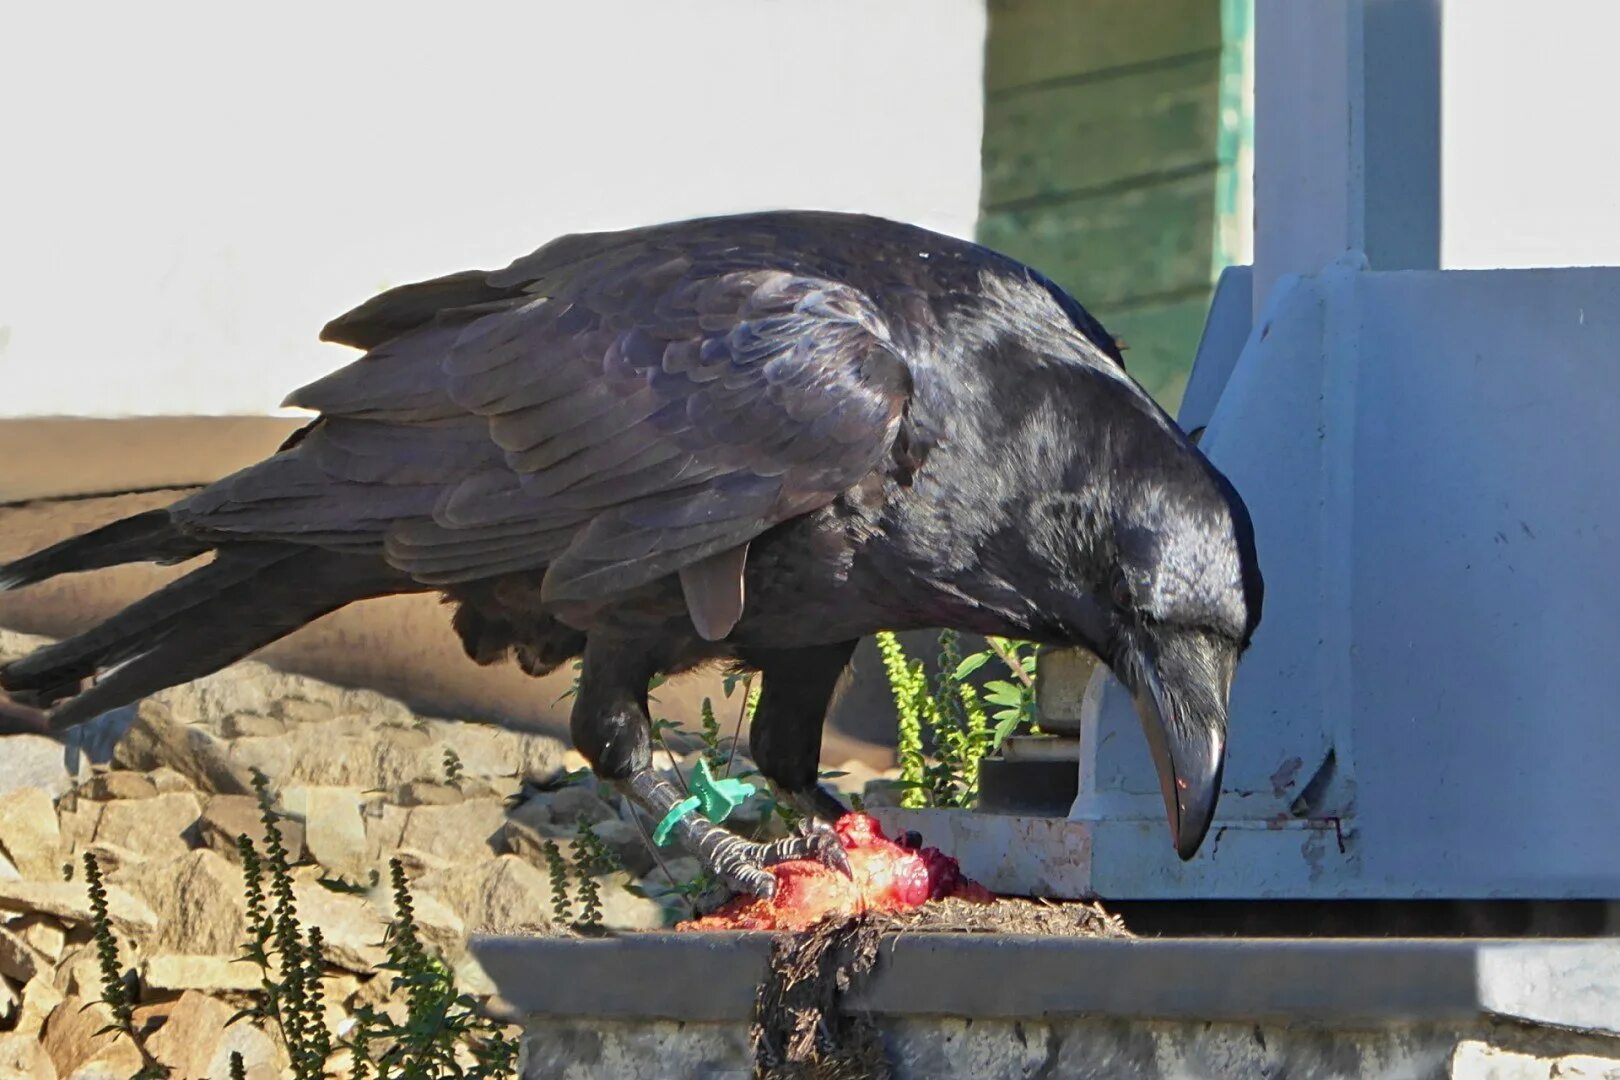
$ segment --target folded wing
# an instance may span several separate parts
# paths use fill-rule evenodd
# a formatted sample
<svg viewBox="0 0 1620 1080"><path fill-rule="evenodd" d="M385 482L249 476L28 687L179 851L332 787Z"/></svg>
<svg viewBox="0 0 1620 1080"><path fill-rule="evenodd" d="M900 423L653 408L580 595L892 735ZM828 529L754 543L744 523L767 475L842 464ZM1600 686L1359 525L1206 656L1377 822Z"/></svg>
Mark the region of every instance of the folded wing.
<svg viewBox="0 0 1620 1080"><path fill-rule="evenodd" d="M543 595L557 601L596 601L701 563L685 581L689 594L719 566L742 566L741 557L704 561L741 547L777 523L821 506L881 465L893 448L910 390L909 370L892 345L882 314L859 289L736 245L692 245L663 229L637 241L632 234L565 238L497 273L461 275L393 290L331 324L325 336L371 350L351 365L293 394L287 403L319 411L322 419L285 452L212 486L175 509L185 528L374 551L425 584L445 585L547 566ZM697 598L711 627L725 624L724 610Z"/></svg>

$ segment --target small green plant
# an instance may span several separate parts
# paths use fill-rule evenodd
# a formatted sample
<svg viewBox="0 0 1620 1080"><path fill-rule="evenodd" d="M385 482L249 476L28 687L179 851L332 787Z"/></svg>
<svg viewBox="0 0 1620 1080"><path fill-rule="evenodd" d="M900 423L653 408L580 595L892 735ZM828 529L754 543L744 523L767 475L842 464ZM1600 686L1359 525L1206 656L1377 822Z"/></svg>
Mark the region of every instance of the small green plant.
<svg viewBox="0 0 1620 1080"><path fill-rule="evenodd" d="M1006 668L1013 681L991 680L984 684L984 702L997 707L989 717L997 722L992 734L990 748L992 752L998 750L1007 737L1019 731L1038 732L1036 695L1038 658L1037 648L1034 644L995 637L986 637L990 649Z"/></svg>
<svg viewBox="0 0 1620 1080"><path fill-rule="evenodd" d="M585 821L581 820L578 824L576 837L574 870L579 880L577 886L580 905L579 925L584 929L597 930L601 929L602 907L600 888L594 875L608 869L608 855L600 839Z"/></svg>
<svg viewBox="0 0 1620 1080"><path fill-rule="evenodd" d="M488 1080L514 1076L518 1045L493 1022L478 1013L476 1000L457 992L450 970L422 944L402 863L395 859L390 864L395 912L387 937L388 959L383 968L394 973L393 988L405 994L406 1016L400 1023L368 1006L356 1010L354 1028L344 1045L353 1053L352 1077L368 1080L395 1080L455 1076ZM303 928L298 918L290 862L265 776L255 770L253 780L264 829L264 855L245 834L236 841L244 869L248 935L241 958L261 968L261 987L254 1004L233 1016L232 1021L248 1017L275 1024L281 1032L295 1080L323 1080L337 1047L326 1024L321 977L325 970L324 941L319 927ZM470 1068L457 1061L461 1050L476 1063Z"/></svg>
<svg viewBox="0 0 1620 1080"><path fill-rule="evenodd" d="M1019 730L1032 730L1035 718L1036 653L1034 645L997 638L987 638L988 649L963 657L958 634L945 630L939 636L938 673L930 680L924 663L907 655L897 635L888 632L877 634L877 644L896 707L898 756L902 806L969 807L977 802L982 757L997 751L1005 739ZM1008 679L986 681L982 690L970 678L993 659L1007 668Z"/></svg>
<svg viewBox="0 0 1620 1080"><path fill-rule="evenodd" d="M117 943L111 927L107 893L97 860L93 854L86 852L83 857L92 916L93 934L103 992L102 1001L113 1014L115 1028L127 1034L133 1034L133 1009L128 985L125 981L118 953Z"/></svg>
<svg viewBox="0 0 1620 1080"><path fill-rule="evenodd" d="M547 839L542 848L549 873L552 909L555 920L560 924L566 924L571 921L572 909L568 892L568 869L557 843Z"/></svg>
<svg viewBox="0 0 1620 1080"><path fill-rule="evenodd" d="M249 836L238 836L237 846L243 862L248 937L240 957L261 969L261 989L257 1003L240 1011L232 1020L248 1017L275 1024L280 1029L295 1080L320 1080L325 1074L325 1063L332 1049L320 1000L319 978L325 968L318 928L305 934L297 916L290 859L269 790L267 776L255 769L251 775L264 832L265 852L262 858Z"/></svg>
<svg viewBox="0 0 1620 1080"><path fill-rule="evenodd" d="M348 1045L355 1061L351 1075L358 1080L413 1080L455 1076L483 1080L514 1076L518 1055L518 1042L505 1034L496 1022L479 1014L476 1000L457 991L452 973L442 960L426 950L417 927L413 901L402 862L394 858L389 863L395 913L387 941L388 959L383 969L394 972L393 989L404 992L407 1008L405 1021L399 1022L367 1005L356 1010L355 1030ZM464 1051L474 1064L464 1065L457 1051Z"/></svg>
<svg viewBox="0 0 1620 1080"><path fill-rule="evenodd" d="M107 893L98 862L92 853L86 852L83 857L91 911L92 934L99 967L103 1002L112 1013L113 1021L98 1034L108 1031L122 1032L130 1038L142 1058L142 1065L131 1080L160 1080L169 1075L169 1070L149 1054L134 1025L133 998L129 985L125 979L111 922Z"/></svg>
<svg viewBox="0 0 1620 1080"><path fill-rule="evenodd" d="M719 722L716 716L711 698L705 697L702 702L700 713L701 735L705 756L712 770L723 775L729 768L729 756L723 746Z"/></svg>
<svg viewBox="0 0 1620 1080"><path fill-rule="evenodd" d="M443 757L443 766L446 783L453 786L459 784L464 774L464 767L463 763L454 749L446 746Z"/></svg>
<svg viewBox="0 0 1620 1080"><path fill-rule="evenodd" d="M911 808L927 806L929 798L925 780L926 758L923 737L924 725L932 722L934 705L927 691L927 681L923 663L908 658L897 634L881 631L875 639L895 703L897 718L897 753L902 789L901 806Z"/></svg>
<svg viewBox="0 0 1620 1080"><path fill-rule="evenodd" d="M680 768L679 759L674 749L666 738L666 731L684 735L684 727L677 721L665 718L652 719L650 730L653 741L664 750L676 779L683 791L689 790L684 772Z"/></svg>

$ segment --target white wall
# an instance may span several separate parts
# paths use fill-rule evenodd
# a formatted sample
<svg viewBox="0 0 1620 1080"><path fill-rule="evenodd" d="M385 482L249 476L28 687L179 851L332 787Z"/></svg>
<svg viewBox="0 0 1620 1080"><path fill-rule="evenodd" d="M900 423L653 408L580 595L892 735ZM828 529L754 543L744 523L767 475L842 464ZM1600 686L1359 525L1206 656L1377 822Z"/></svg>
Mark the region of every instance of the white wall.
<svg viewBox="0 0 1620 1080"><path fill-rule="evenodd" d="M1445 0L1442 33L1442 265L1449 267L1620 265L1620 97L1615 90L1616 42L1620 40L1620 4L1601 0Z"/></svg>
<svg viewBox="0 0 1620 1080"><path fill-rule="evenodd" d="M324 321L386 286L473 266L499 266L559 233L777 206L867 210L970 236L978 206L983 0L599 0L501 5L312 4L240 5L195 2L7 5L0 27L0 416L269 413L289 390L344 362L350 351L315 341Z"/></svg>

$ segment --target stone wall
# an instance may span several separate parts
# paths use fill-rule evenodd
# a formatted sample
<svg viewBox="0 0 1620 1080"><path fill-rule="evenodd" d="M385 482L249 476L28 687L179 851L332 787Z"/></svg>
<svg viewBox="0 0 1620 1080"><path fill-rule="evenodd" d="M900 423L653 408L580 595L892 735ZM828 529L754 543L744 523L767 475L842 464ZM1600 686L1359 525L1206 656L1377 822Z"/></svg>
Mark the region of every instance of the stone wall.
<svg viewBox="0 0 1620 1080"><path fill-rule="evenodd" d="M883 1045L896 1080L1261 1080L1614 1080L1620 1076L1620 1049L1612 1042L1506 1024L1393 1026L1362 1030L1280 1025L1071 1018L1045 1021L916 1017L878 1022ZM525 1035L526 1078L701 1078L715 1080L753 1077L748 1024L663 1021L530 1020Z"/></svg>

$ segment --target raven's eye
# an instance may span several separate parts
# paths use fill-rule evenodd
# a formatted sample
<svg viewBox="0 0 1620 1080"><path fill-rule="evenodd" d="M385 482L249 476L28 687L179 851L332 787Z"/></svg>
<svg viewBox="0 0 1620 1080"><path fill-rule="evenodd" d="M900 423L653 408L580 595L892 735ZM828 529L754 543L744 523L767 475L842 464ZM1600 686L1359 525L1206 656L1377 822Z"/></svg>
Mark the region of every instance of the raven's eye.
<svg viewBox="0 0 1620 1080"><path fill-rule="evenodd" d="M1122 574L1116 572L1113 579L1111 588L1112 592L1112 600L1115 606L1123 610L1128 610L1132 605L1132 593L1126 580Z"/></svg>

